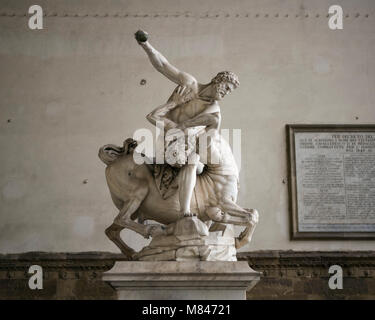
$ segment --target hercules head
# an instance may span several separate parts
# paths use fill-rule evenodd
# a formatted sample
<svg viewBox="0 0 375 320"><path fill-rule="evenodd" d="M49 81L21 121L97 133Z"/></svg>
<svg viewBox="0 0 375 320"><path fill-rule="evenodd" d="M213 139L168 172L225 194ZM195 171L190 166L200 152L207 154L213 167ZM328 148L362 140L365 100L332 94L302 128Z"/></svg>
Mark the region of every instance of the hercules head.
<svg viewBox="0 0 375 320"><path fill-rule="evenodd" d="M213 88L213 90L212 90L215 100L220 100L224 98L224 96L230 93L240 85L239 81L237 75L236 76L233 72L227 71L224 71L220 72L212 79L210 84Z"/></svg>

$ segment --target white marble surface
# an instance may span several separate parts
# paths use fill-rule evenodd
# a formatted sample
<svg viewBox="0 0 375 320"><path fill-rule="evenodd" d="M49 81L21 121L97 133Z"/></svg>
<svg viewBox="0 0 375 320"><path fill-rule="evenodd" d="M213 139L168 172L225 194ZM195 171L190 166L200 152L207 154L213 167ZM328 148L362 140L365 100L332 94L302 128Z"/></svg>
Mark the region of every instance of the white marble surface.
<svg viewBox="0 0 375 320"><path fill-rule="evenodd" d="M197 217L186 217L168 226L168 235L163 235L155 236L149 245L133 256L135 260L150 261L187 261L191 260L198 261L237 261L236 256L235 239L232 226L227 224L222 231L209 232L208 226Z"/></svg>
<svg viewBox="0 0 375 320"><path fill-rule="evenodd" d="M171 261L122 261L116 263L112 269L104 273L102 279L113 287L118 292L118 299L123 300L141 299L154 300L175 299L179 300L190 299L204 300L207 299L224 299L229 300L246 299L246 290L251 290L260 279L261 273L252 270L245 261L228 262L192 261L185 262Z"/></svg>

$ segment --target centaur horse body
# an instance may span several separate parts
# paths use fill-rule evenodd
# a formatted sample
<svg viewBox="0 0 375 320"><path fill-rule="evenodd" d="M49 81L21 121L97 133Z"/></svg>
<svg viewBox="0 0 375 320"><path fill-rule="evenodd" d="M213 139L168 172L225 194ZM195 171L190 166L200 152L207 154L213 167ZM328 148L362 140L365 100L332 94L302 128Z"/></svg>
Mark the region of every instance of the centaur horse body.
<svg viewBox="0 0 375 320"><path fill-rule="evenodd" d="M106 229L106 234L130 260L135 251L124 243L120 236L121 229L128 228L148 238L153 236L167 233L167 229L163 226L175 222L183 217L180 208L178 192L175 192L165 200L161 195L154 178L152 165L144 164L139 165L134 162L133 154L137 144L134 139L127 139L122 148L114 145L106 145L99 149L99 157L107 166L105 173L113 202L120 211L111 226ZM222 165L211 166L207 165L205 170L198 176L191 203L192 209L197 212L198 218L210 225L212 229L219 230L227 224L245 226L245 229L236 240L236 248L241 247L249 242L258 221L258 214L256 210L240 208L236 203L238 190L238 177L234 175L229 176L224 174L220 174ZM162 224L146 225L142 223L146 220L153 220Z"/></svg>

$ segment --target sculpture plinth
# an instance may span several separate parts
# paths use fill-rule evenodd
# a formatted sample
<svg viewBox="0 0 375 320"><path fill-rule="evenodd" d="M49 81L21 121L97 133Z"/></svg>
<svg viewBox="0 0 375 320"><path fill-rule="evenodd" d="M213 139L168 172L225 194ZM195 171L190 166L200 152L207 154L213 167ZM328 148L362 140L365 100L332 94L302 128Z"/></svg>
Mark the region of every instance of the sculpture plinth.
<svg viewBox="0 0 375 320"><path fill-rule="evenodd" d="M134 255L134 259L146 261L237 261L236 257L235 238L232 226L227 226L222 230L211 232L209 230L209 223L205 223L196 217L185 217L167 226L167 235L163 235L155 236L149 245Z"/></svg>
<svg viewBox="0 0 375 320"><path fill-rule="evenodd" d="M103 274L103 280L110 284L117 292L119 300L242 300L246 299L246 291L254 287L260 278L260 273L251 269L245 261L234 262L188 261L178 262L180 261L122 261L116 263L112 269Z"/></svg>

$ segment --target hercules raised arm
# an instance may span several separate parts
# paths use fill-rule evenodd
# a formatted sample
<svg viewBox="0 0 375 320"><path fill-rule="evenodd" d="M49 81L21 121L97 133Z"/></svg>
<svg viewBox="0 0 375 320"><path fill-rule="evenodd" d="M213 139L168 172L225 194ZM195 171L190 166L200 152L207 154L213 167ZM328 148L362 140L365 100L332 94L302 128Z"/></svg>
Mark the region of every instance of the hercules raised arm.
<svg viewBox="0 0 375 320"><path fill-rule="evenodd" d="M149 35L143 31L139 30L135 35L135 37L138 42L147 54L152 64L156 69L170 80L181 86L190 86L188 87L196 86L197 82L195 78L191 75L185 72L178 70L175 66L171 65L167 59L159 52L154 48L151 45L147 40Z"/></svg>
<svg viewBox="0 0 375 320"><path fill-rule="evenodd" d="M208 130L213 128L218 129L221 121L220 109L216 102L234 89L239 83L234 74L233 82L229 81L223 85L222 81L226 77L217 77L220 75L228 75L232 73L226 72L221 73L216 77L209 84L205 85L199 84L193 76L176 68L159 52L148 42L148 34L141 30L138 30L135 35L137 41L147 54L153 66L161 73L173 82L179 85L168 100L167 103L156 108L146 116L147 120L156 126L156 121L163 121L166 130L176 127L183 130L190 127L204 126ZM197 97L201 102L205 102L193 116L191 116L192 106L187 106L173 110L177 107L183 105L190 100L197 100Z"/></svg>

